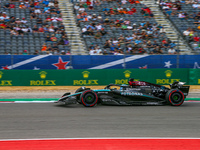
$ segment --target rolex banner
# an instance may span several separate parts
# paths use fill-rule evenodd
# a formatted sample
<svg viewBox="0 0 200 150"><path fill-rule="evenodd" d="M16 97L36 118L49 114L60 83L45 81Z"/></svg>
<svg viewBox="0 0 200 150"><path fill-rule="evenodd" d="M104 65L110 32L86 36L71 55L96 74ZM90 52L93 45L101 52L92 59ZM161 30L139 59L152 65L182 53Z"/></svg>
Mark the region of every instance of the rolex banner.
<svg viewBox="0 0 200 150"><path fill-rule="evenodd" d="M200 69L190 69L189 72L190 76L189 79L189 83L192 85L200 85Z"/></svg>
<svg viewBox="0 0 200 150"><path fill-rule="evenodd" d="M186 84L200 84L198 79L196 73L200 73L200 71L194 72L197 70L189 69L94 69L86 70L73 69L69 70L0 70L0 86L69 86L86 86L93 85L91 86L102 85L107 85L111 83L118 84L128 84L129 78L133 78L139 81L145 81L157 84L165 85L173 83L175 81L179 81L186 82ZM189 75L192 74L192 77Z"/></svg>

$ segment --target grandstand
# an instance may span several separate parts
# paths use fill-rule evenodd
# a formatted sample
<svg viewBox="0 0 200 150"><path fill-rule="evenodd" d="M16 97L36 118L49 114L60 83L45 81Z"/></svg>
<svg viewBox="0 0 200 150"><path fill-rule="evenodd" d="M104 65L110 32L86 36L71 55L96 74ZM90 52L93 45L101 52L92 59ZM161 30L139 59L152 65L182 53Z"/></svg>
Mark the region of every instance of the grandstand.
<svg viewBox="0 0 200 150"><path fill-rule="evenodd" d="M106 0L102 1L94 0L90 1L82 0L51 0L35 1L29 0L11 1L1 0L0 12L0 54L32 54L36 55L40 54L61 55L67 55L71 54L76 55L83 55L87 54L94 55L114 55L133 54L190 54L195 51L199 51L199 31L198 26L199 18L179 19L177 15L167 16L166 10L160 10L160 7L152 0L139 1L135 0ZM184 12L192 13L194 12L198 12L198 9L193 9L193 4L187 4L182 1L181 5ZM189 27L195 28L195 38L184 36L183 33ZM167 5L163 1L162 5Z"/></svg>
<svg viewBox="0 0 200 150"><path fill-rule="evenodd" d="M193 51L193 53L198 53L198 52L200 49L199 43L200 31L200 10L199 12L200 5L198 1L189 1L171 2L167 2L161 1L160 6L161 9L177 30L188 44Z"/></svg>
<svg viewBox="0 0 200 150"><path fill-rule="evenodd" d="M82 33L85 40L86 44L89 50L91 47L91 42L94 45L99 45L100 49L107 49L103 52L108 54L112 54L121 53L122 55L125 49L127 54L140 54L144 53L155 54L167 54L168 45L171 43L170 39L167 38L165 32L161 32L163 27L158 24L154 18L152 13L150 9L143 4L138 1L137 3L133 1L129 1L124 4L120 4L116 1L109 2L103 1L99 4L94 6L93 10L88 7L84 8L86 13L91 16L91 20L87 15L87 21L85 21L86 17L76 18L79 23L80 28L83 29L86 27L86 29L90 30L91 24L94 24L90 32L92 32L93 36L88 34ZM102 27L108 34L103 35L102 34L100 38L96 38L98 30L96 26L99 26L98 22L100 25L100 32ZM81 9L83 4L78 3L79 9L75 8L75 12L77 15L77 17L82 14ZM163 40L168 41L168 44L164 45ZM125 39L120 40L121 37ZM117 44L112 43L116 41Z"/></svg>
<svg viewBox="0 0 200 150"><path fill-rule="evenodd" d="M3 54L59 54L64 51L70 51L70 44L66 42L68 42L68 36L66 32L62 23L62 15L59 9L57 0L49 1L51 2L45 1L38 2L36 1L30 1L24 0L26 1L1 1L0 16L1 16L0 31L0 53Z"/></svg>

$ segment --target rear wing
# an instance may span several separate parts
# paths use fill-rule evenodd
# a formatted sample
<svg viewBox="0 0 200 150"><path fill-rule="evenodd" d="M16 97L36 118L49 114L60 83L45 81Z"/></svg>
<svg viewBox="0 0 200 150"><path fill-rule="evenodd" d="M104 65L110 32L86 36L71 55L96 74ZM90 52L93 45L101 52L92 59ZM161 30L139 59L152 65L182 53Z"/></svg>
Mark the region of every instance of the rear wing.
<svg viewBox="0 0 200 150"><path fill-rule="evenodd" d="M172 84L170 84L171 89L177 88L182 91L185 96L187 96L188 95L190 86L184 86L185 82L180 82L176 81Z"/></svg>
<svg viewBox="0 0 200 150"><path fill-rule="evenodd" d="M188 95L190 86L181 86L179 89L182 91L185 96L187 96Z"/></svg>

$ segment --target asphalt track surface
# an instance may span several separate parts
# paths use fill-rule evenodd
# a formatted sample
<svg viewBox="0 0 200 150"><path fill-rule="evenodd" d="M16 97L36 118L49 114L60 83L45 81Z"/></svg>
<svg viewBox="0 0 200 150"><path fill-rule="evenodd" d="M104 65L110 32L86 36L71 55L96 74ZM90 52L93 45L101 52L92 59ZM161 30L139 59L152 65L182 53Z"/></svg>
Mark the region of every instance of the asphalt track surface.
<svg viewBox="0 0 200 150"><path fill-rule="evenodd" d="M91 108L87 108L81 105L75 105L65 106L52 103L29 103L25 104L13 103L0 103L0 139L22 139L45 138L89 138L112 137L162 137L199 138L200 136L200 102L186 102L181 106L177 107L169 106L106 106L100 105Z"/></svg>

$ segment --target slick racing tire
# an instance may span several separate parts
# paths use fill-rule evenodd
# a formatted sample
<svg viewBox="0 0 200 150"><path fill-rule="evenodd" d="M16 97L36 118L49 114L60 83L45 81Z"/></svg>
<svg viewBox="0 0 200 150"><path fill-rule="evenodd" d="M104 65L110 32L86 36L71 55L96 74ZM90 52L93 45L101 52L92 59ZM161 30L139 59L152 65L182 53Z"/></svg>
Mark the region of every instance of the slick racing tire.
<svg viewBox="0 0 200 150"><path fill-rule="evenodd" d="M85 107L91 107L95 105L95 103L96 105L98 101L98 97L96 93L91 90L86 90L88 91L85 91L82 93L80 98L82 103Z"/></svg>
<svg viewBox="0 0 200 150"><path fill-rule="evenodd" d="M86 90L90 90L90 88L82 87L78 88L75 92L76 93L82 92ZM76 98L78 103L81 104L82 104L81 100L80 99L80 95L77 95Z"/></svg>
<svg viewBox="0 0 200 150"><path fill-rule="evenodd" d="M184 94L182 93L183 92L177 89L172 89L168 91L166 95L166 99L169 105L170 104L173 106L180 106L184 101Z"/></svg>

